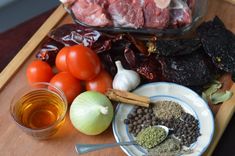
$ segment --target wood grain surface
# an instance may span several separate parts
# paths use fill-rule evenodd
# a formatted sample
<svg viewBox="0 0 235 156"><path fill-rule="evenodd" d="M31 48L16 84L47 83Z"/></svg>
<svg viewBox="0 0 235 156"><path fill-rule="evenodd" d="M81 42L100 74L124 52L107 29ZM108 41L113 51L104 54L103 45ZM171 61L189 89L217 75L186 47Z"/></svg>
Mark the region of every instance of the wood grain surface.
<svg viewBox="0 0 235 156"><path fill-rule="evenodd" d="M232 4L235 4L235 0L224 0Z"/></svg>
<svg viewBox="0 0 235 156"><path fill-rule="evenodd" d="M0 102L1 106L0 113L0 155L7 156L28 156L35 155L42 156L40 155L49 156L53 155L58 156L73 156L77 155L74 149L74 145L77 143L106 143L115 142L111 128L110 128L100 135L96 136L87 136L80 133L73 128L68 117L64 125L52 139L43 141L39 141L34 139L22 132L12 120L9 111L9 107L11 99L18 89L26 84L25 70L28 64L35 58L34 55L41 42L49 30L59 22L59 25L65 23L71 22L70 16L63 18L64 14L63 10L60 6L56 11L37 32L29 41L26 45L18 54L10 64L1 72L0 79L0 88L2 88L0 95ZM214 139L210 147L204 155L211 155L223 132L233 114L235 106L235 95L233 98L222 105L215 117L216 131ZM231 5L231 4L221 0L211 0L209 3L208 13L205 19L211 19L216 15L223 19L226 26L235 33L235 22L233 21L235 18L235 6ZM126 154L118 147L110 149L107 149L87 154L85 155L98 156L107 156L111 155L116 156L121 156ZM231 89L235 94L235 87L233 84Z"/></svg>

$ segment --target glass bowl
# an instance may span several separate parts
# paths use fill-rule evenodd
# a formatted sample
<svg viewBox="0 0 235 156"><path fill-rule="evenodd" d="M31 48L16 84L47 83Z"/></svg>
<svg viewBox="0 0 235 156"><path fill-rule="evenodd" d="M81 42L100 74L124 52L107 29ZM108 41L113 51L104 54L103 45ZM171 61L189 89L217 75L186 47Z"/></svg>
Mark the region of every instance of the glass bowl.
<svg viewBox="0 0 235 156"><path fill-rule="evenodd" d="M29 135L36 139L47 139L52 138L53 135L61 128L64 123L67 110L67 101L65 96L63 92L58 88L48 83L44 82L39 82L30 84L28 84L20 89L14 96L11 102L10 108L10 112L14 122L18 125L19 128Z"/></svg>
<svg viewBox="0 0 235 156"><path fill-rule="evenodd" d="M107 26L103 26L105 27L86 25L88 24L84 23L75 17L75 15L72 9L72 6L75 4L63 4L64 7L67 12L72 18L74 22L80 25L84 26L88 28L94 29L98 31L110 32L115 33L129 33L148 34L160 36L167 35L178 35L183 34L190 31L191 30L198 24L205 14L206 14L207 10L208 1L206 0L191 0L189 1L194 1L195 3L192 10L192 19L191 23L186 25L186 26L176 28L172 28L168 27L163 29L151 28L144 28L146 27L138 28L123 27ZM184 1L186 0L181 0Z"/></svg>

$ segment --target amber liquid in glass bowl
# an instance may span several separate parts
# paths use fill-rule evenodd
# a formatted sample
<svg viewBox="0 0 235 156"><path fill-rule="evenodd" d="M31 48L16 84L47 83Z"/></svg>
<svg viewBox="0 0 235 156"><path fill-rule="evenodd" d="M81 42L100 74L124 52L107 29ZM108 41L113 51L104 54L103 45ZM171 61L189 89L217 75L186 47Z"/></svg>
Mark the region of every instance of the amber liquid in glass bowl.
<svg viewBox="0 0 235 156"><path fill-rule="evenodd" d="M21 106L16 111L16 115L17 114L20 121L23 125L29 128L36 129L46 128L56 122L63 113L65 108L64 109L63 100L57 95L49 91L43 90L39 90L41 91L33 91L29 93L24 96L19 100L17 105Z"/></svg>
<svg viewBox="0 0 235 156"><path fill-rule="evenodd" d="M65 119L65 115L67 110L67 104L66 100L62 94L61 96L57 90L52 86L44 87L40 88L40 84L39 86L29 90L27 90L21 94L15 97L11 105L11 114L14 120L26 133L39 139L46 139L50 137L57 132L59 128L63 125Z"/></svg>

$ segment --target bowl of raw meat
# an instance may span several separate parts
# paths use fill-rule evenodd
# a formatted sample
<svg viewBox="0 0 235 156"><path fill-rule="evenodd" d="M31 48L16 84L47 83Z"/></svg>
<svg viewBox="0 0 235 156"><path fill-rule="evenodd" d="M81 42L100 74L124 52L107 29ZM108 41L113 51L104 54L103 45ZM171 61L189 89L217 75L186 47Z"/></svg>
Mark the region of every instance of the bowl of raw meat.
<svg viewBox="0 0 235 156"><path fill-rule="evenodd" d="M205 14L207 9L207 0L60 0L64 5L66 10L72 17L75 23L82 25L86 27L95 29L101 31L121 32L140 33L146 34L165 35L172 35L181 34L186 32L192 29L200 20Z"/></svg>

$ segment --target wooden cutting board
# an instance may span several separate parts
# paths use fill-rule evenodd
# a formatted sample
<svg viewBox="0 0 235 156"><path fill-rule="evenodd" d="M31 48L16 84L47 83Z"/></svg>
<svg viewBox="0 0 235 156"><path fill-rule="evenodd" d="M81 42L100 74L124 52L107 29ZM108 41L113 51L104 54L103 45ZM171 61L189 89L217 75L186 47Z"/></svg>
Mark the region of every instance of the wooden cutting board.
<svg viewBox="0 0 235 156"><path fill-rule="evenodd" d="M106 143L115 142L111 128L110 128L100 135L96 136L87 136L80 133L73 128L68 118L68 116L65 124L55 137L51 140L41 141L35 140L23 133L13 122L10 116L9 109L10 102L17 89L26 84L26 80L25 73L27 65L35 58L35 54L40 46L41 43L51 29L65 23L72 23L71 19L65 12L61 5L48 19L26 44L8 65L0 74L0 103L1 107L0 112L0 155L9 156L7 155L28 156L35 155L42 156L40 155L49 156L53 155L60 156L73 156L77 155L74 149L74 145L77 143ZM215 115L215 134L212 142L206 153L204 155L208 156L211 155L223 133L234 112L235 106L235 95L230 100L216 107L211 105L211 107ZM205 19L211 19L217 14L224 22L228 29L229 29L235 33L235 6L222 0L210 0L209 5L208 12ZM110 149L106 149L85 155L100 156L110 155L119 156L125 155L123 151L118 147ZM228 88L235 93L235 86L231 81L228 76L224 76L223 80Z"/></svg>
<svg viewBox="0 0 235 156"><path fill-rule="evenodd" d="M224 0L232 4L235 4L235 0Z"/></svg>

